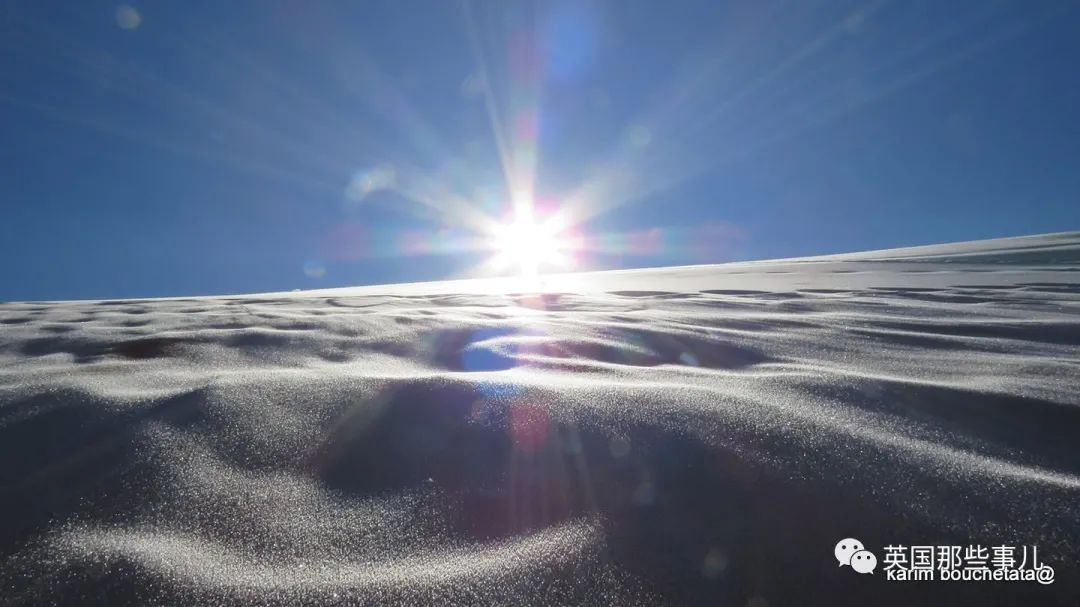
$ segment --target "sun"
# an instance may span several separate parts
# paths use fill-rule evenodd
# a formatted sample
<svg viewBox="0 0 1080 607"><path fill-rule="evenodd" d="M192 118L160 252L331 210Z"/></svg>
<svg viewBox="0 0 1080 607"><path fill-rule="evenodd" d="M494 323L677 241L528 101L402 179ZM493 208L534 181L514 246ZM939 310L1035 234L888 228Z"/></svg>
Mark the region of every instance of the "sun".
<svg viewBox="0 0 1080 607"><path fill-rule="evenodd" d="M548 267L563 268L569 264L570 241L563 237L552 223L539 223L534 220L531 212L519 212L512 222L497 226L492 235L491 246L495 253L493 262L497 269L516 267L522 276L528 277L535 276L543 269Z"/></svg>

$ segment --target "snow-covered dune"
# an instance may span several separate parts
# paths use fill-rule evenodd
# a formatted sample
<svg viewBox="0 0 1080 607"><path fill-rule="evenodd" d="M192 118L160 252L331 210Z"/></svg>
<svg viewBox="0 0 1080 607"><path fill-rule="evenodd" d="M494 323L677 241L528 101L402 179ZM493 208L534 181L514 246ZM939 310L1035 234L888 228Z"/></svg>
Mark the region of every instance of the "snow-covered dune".
<svg viewBox="0 0 1080 607"><path fill-rule="evenodd" d="M1080 594L1080 232L815 258L546 277L539 289L507 278L232 297L1 304L0 326L0 603L381 604L1068 604ZM1038 559L1055 570L1055 582L899 582L837 566L832 547L846 537L856 537L882 561L885 545L1038 546Z"/></svg>

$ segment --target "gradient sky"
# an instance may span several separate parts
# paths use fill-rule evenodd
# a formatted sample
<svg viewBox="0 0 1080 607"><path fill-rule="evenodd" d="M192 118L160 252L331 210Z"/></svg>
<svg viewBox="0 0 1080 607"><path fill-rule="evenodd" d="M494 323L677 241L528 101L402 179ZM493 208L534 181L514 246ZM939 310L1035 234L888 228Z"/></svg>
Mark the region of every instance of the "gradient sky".
<svg viewBox="0 0 1080 607"><path fill-rule="evenodd" d="M1039 1L748 2L627 0L522 3L430 1L282 2L71 2L26 0L0 2L0 300L104 298L260 292L473 276L489 254L474 217L505 218L514 192L531 192L539 213L564 213L585 248L577 257L578 269L656 266L807 255L1078 229L1080 219L1080 3Z"/></svg>

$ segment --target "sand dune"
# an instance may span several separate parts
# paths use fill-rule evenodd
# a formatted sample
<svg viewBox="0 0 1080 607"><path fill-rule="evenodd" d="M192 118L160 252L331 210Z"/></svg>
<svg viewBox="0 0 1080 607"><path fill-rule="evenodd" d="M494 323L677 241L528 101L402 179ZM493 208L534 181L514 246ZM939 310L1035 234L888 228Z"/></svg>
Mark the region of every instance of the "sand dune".
<svg viewBox="0 0 1080 607"><path fill-rule="evenodd" d="M0 310L0 601L6 604L710 604L1072 604L1080 588L1080 232L815 258L547 277L538 296L511 278L230 297L2 304ZM868 545L1038 545L1039 558L1057 572L1055 582L898 582L837 567L832 546L848 536Z"/></svg>

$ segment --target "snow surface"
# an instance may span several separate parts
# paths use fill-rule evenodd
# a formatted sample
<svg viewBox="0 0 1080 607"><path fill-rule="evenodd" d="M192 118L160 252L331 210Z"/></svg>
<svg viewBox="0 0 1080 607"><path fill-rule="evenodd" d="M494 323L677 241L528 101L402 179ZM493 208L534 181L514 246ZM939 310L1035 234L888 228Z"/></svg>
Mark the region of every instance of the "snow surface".
<svg viewBox="0 0 1080 607"><path fill-rule="evenodd" d="M375 604L1070 604L1077 595L1080 564L1080 232L814 258L553 276L537 286L510 279L458 281L232 297L1 304L0 312L0 603ZM836 566L833 545L856 536L882 560L884 545L1038 545L1039 560L1055 568L1055 583L895 582Z"/></svg>

